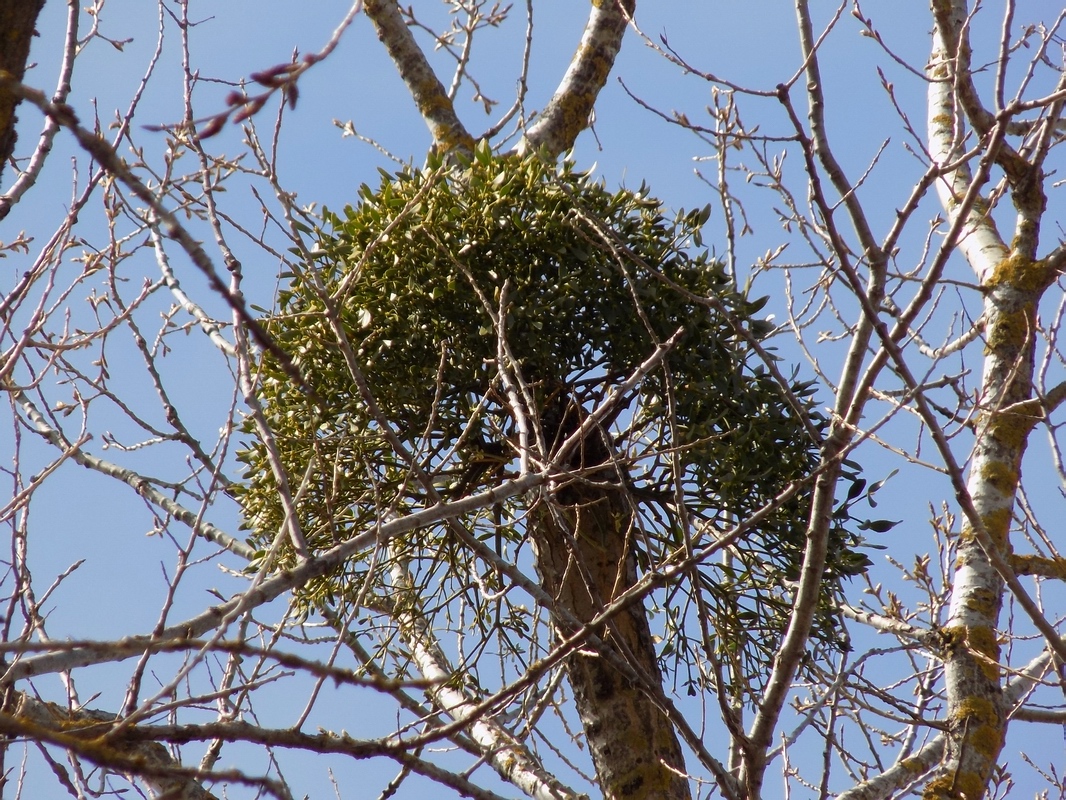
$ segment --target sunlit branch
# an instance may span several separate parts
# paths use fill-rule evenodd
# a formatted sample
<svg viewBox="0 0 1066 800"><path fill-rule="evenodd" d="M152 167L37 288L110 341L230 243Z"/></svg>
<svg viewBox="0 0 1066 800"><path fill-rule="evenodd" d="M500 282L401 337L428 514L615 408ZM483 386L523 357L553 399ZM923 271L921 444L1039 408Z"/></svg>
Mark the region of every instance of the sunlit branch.
<svg viewBox="0 0 1066 800"><path fill-rule="evenodd" d="M604 0L591 3L590 15L580 43L562 80L548 104L541 112L537 119L526 131L518 149L519 153L542 152L553 159L572 147L579 133L588 126L595 102L615 62L628 22L634 11L637 0Z"/></svg>
<svg viewBox="0 0 1066 800"><path fill-rule="evenodd" d="M184 310L197 320L204 332L221 352L228 356L235 357L236 353L234 346L222 336L219 323L208 316L201 306L194 302L183 289L170 264L158 226L152 224L149 229L158 264L168 288Z"/></svg>
<svg viewBox="0 0 1066 800"><path fill-rule="evenodd" d="M558 800L578 797L577 793L563 785L546 771L529 750L490 715L479 709L475 700L469 697L454 679L456 673L441 649L427 617L409 599L399 598L396 619L405 642L419 671L431 685L429 692L438 706L456 721L461 721L482 750L487 760L500 775L530 797L540 800ZM415 590L405 564L399 553L394 553L391 570L393 583L407 594Z"/></svg>
<svg viewBox="0 0 1066 800"><path fill-rule="evenodd" d="M454 150L469 152L473 150L474 140L456 114L453 102L412 35L401 14L396 0L367 0L364 4L365 13L375 25L379 38L386 48L432 135L434 147L443 152Z"/></svg>
<svg viewBox="0 0 1066 800"><path fill-rule="evenodd" d="M299 749L317 753L336 753L360 759L386 757L408 766L416 773L425 775L442 784L456 789L465 795L480 800L507 800L500 795L477 785L464 776L444 769L411 753L405 743L380 740L358 740L345 733L322 730L314 735L288 728L272 729L253 725L243 721L183 725L147 725L133 728L127 733L128 737L179 744L215 739L231 742L251 742L275 747Z"/></svg>
<svg viewBox="0 0 1066 800"><path fill-rule="evenodd" d="M1060 557L1043 557L1030 554L1013 554L1008 555L1008 563L1017 576L1037 576L1066 581L1066 558Z"/></svg>
<svg viewBox="0 0 1066 800"><path fill-rule="evenodd" d="M840 610L848 618L869 626L881 633L893 635L904 641L912 642L932 651L939 649L943 644L935 631L922 630L897 619L878 614L848 605L843 605Z"/></svg>
<svg viewBox="0 0 1066 800"><path fill-rule="evenodd" d="M332 571L356 554L380 542L384 544L401 534L498 504L511 497L527 492L548 481L550 476L543 473L533 473L522 478L505 482L485 492L465 497L452 503L439 504L384 523L292 568L265 579L257 586L182 622L169 626L155 635L128 637L106 649L85 648L24 659L11 664L4 676L4 681L13 681L34 675L72 669L93 664L124 660L136 656L154 641L177 640L200 636L217 628L235 613L253 609ZM536 587L527 580L526 584L536 592Z"/></svg>
<svg viewBox="0 0 1066 800"><path fill-rule="evenodd" d="M184 769L173 759L165 746L149 739L137 741L107 741L102 737L115 721L115 716L107 712L87 709L69 710L59 705L38 700L25 693L20 693L14 712L10 714L0 712L0 730L9 736L26 737L61 746L99 765L141 778L155 797L179 796L187 800L218 800L203 787L202 780L223 776L219 773L204 774L197 770ZM269 780L250 780L232 770L225 776L236 783L271 785ZM275 791L285 791L277 784L272 784Z"/></svg>

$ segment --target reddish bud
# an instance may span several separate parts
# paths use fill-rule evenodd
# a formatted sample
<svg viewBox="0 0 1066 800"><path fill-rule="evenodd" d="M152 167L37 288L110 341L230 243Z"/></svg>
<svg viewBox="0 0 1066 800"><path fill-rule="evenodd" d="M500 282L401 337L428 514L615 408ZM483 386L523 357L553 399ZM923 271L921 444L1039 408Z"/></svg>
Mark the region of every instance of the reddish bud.
<svg viewBox="0 0 1066 800"><path fill-rule="evenodd" d="M225 123L226 119L226 115L219 115L208 121L200 130L197 134L197 138L201 140L211 137L219 133Z"/></svg>

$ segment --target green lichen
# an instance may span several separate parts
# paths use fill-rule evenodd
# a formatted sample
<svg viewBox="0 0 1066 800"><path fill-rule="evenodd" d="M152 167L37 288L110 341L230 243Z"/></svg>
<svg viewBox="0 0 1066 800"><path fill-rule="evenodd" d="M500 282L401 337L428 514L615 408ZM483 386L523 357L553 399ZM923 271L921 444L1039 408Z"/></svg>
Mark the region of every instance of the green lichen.
<svg viewBox="0 0 1066 800"><path fill-rule="evenodd" d="M974 767L972 758L966 763L959 765L948 762L938 775L927 784L922 794L924 800L979 800L986 794L989 777L1003 743L1003 721L995 703L987 698L971 696L959 703L953 715L952 730L962 733L962 740L956 744L957 751L980 756L980 762Z"/></svg>
<svg viewBox="0 0 1066 800"><path fill-rule="evenodd" d="M939 630L939 635L941 647L945 653L949 655L955 651L965 641L966 635L966 630L964 626L958 625L954 626L945 626Z"/></svg>
<svg viewBox="0 0 1066 800"><path fill-rule="evenodd" d="M1004 506L988 512L982 518L985 530L993 542L1002 549L1009 549L1009 542L1008 533L1012 517L1010 508ZM970 544L975 540L974 528L967 524L963 528L960 538L960 544ZM960 555L955 562L957 567L965 563L964 555Z"/></svg>
<svg viewBox="0 0 1066 800"><path fill-rule="evenodd" d="M965 607L985 618L990 619L997 613L999 602L998 595L995 591L988 589L978 589L968 595L964 603Z"/></svg>
<svg viewBox="0 0 1066 800"><path fill-rule="evenodd" d="M1013 310L1001 309L987 329L985 354L998 354L1002 356L1009 356L1023 347L1030 341L1035 325L1034 315L1035 305L1028 301Z"/></svg>
<svg viewBox="0 0 1066 800"><path fill-rule="evenodd" d="M899 765L901 768L908 772L918 775L926 771L928 767L921 759L915 758L908 758L901 761Z"/></svg>
<svg viewBox="0 0 1066 800"><path fill-rule="evenodd" d="M1031 554L1019 555L1012 553L1009 557L1009 564L1017 575L1037 575L1066 580L1066 558L1058 557L1044 557Z"/></svg>
<svg viewBox="0 0 1066 800"><path fill-rule="evenodd" d="M943 774L929 782L922 794L923 800L977 800L985 794L986 782L978 775L968 772L958 772L960 773Z"/></svg>
<svg viewBox="0 0 1066 800"><path fill-rule="evenodd" d="M1017 406L1010 412L997 412L991 415L986 427L986 434L1012 452L1023 447L1032 428L1043 416L1040 410L1039 401L1031 400Z"/></svg>

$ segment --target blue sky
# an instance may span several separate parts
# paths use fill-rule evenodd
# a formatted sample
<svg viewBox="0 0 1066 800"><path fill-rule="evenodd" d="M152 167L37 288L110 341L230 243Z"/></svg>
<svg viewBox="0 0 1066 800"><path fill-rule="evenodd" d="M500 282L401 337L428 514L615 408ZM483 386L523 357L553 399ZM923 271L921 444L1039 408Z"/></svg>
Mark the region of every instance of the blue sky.
<svg viewBox="0 0 1066 800"><path fill-rule="evenodd" d="M78 559L86 561L53 596L50 623L52 637L105 638L148 630L156 623L174 548L161 537L144 538L154 525L151 516L126 488L68 464L34 511L30 562L43 586ZM360 183L377 184L379 169L396 167L372 148L342 134L333 121L348 122L402 159L420 164L431 139L366 18L358 17L333 55L302 77L298 107L287 112L279 150L279 173L299 204L338 207L355 200ZM584 132L572 156L580 167L594 169L609 186L646 182L668 206L692 208L713 201L712 188L695 174L715 175L707 144L639 107L625 89L667 113L682 112L697 124L706 123L712 85L696 75L684 76L630 32L614 72L597 105L594 133ZM876 65L893 84L897 99L920 133L925 127L924 81L890 59L846 12L821 56L829 103L830 136L846 173L855 178L884 150L860 192L881 232L888 228L922 170L881 84ZM774 0L685 2L666 0L641 5L637 22L654 42L662 36L696 68L766 92L798 70L800 60L791 5ZM221 111L229 83L322 46L348 7L338 0L307 3L235 1L193 4L190 17L203 19L194 32L192 59L204 80L196 96L198 116ZM79 60L70 103L85 121L97 113L105 126L135 91L157 42L157 6L135 0L109 0L100 15L102 31L122 48L94 39ZM952 499L947 482L870 445L857 456L873 481L901 468L879 497L877 516L905 520L885 542L903 563L931 549L927 506ZM197 337L185 337L165 361L174 397L193 430L212 440L232 398L226 368ZM521 6L509 28L484 32L471 66L485 94L501 101L490 116L461 89L459 111L473 132L488 126L513 98L522 42ZM582 31L584 20L570 2L537 1L528 108L538 108L550 96ZM5 222L3 240L24 227L43 242L63 216L71 198L71 157L84 181L88 158L61 135L40 184ZM863 3L893 52L919 71L927 59L930 22L925 2ZM733 173L755 233L740 240L737 252L740 275L767 251L785 243L800 261L795 232L782 229L770 193L756 194L739 173ZM172 19L167 19L163 53L136 118L138 125L170 124L182 118L180 56ZM26 81L50 91L54 82L65 8L47 3ZM1062 495L1041 433L1034 435L1028 463L1034 503L1052 515L1061 514ZM235 235L235 254L243 261L251 300L270 305L278 264ZM205 590L236 591L241 583L217 568L196 573L180 592L175 618L211 602ZM791 135L779 103L773 98L746 98L742 111L745 122L771 138ZM87 671L81 682L83 700L101 691L96 707L116 707L128 668L120 665ZM129 398L151 398L135 350L116 341L107 355ZM236 179L227 199L229 212L249 226L259 225L259 206L245 182ZM330 787L315 760L294 758L294 788L327 797ZM1029 751L1039 763L1061 763L1062 742L1057 728L1041 728ZM783 318L784 294L778 273L758 276L754 293L772 295L769 310ZM121 455L122 461L158 474L181 470L182 463L160 464L157 450ZM900 268L918 262L926 230L919 224L903 242ZM125 422L105 414L94 418L95 447L100 455L105 428L123 440ZM899 446L914 449L920 430L908 419L886 428ZM164 145L163 135L138 128L134 137L154 161ZM35 111L22 109L21 146L30 147L41 121ZM706 242L721 253L723 217L716 206L707 228ZM221 504L208 513L213 522L235 532L236 508ZM1050 20L1060 8L1050 0L1025 4L1024 13ZM975 39L995 37L999 11L978 18ZM232 126L209 143L217 152L238 145L241 132ZM802 167L793 148L784 166L802 199ZM785 359L809 371L800 352L784 336L776 342ZM85 213L82 236L91 241L101 230L98 210ZM0 270L0 282L8 283L24 269L11 255ZM951 338L943 314L929 328L930 339ZM877 552L876 580L899 581ZM1030 770L1019 761L1012 767L1022 796ZM142 252L135 268L155 278L155 264ZM964 283L971 277L959 259L948 275ZM1054 197L1048 221L1063 221L1062 200ZM183 279L196 288L201 281L186 264L178 267ZM364 779L353 764L343 765L349 785ZM89 318L86 303L71 307L74 321ZM1064 595L1057 586L1044 594L1061 609ZM822 344L829 365L844 345ZM824 23L836 9L820 2L815 9ZM61 693L56 680L38 682L41 692ZM1018 723L1010 736L1030 737L1035 729ZM261 134L269 134L270 105L260 118ZM980 369L972 351L958 368ZM967 437L956 439L959 460L965 458ZM937 214L930 197L922 210L929 219ZM792 97L802 110L801 81ZM1046 242L1063 234L1048 227ZM750 163L750 153L736 153L736 160ZM354 727L341 716L336 727Z"/></svg>

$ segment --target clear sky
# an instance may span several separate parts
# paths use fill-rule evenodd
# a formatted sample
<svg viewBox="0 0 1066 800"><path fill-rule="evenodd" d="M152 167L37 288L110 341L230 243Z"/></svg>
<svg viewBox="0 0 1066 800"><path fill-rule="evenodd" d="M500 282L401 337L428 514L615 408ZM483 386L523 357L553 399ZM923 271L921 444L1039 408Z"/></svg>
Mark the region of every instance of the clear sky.
<svg viewBox="0 0 1066 800"><path fill-rule="evenodd" d="M50 603L49 633L55 638L111 638L150 630L158 619L175 548L164 537L145 538L155 525L150 513L126 488L68 463L32 512L31 565L42 587L81 558L85 561L57 590ZM378 168L397 168L373 147L343 135L335 121L348 122L405 162L422 163L430 136L366 18L358 16L333 55L301 78L298 106L287 113L279 147L279 173L300 204L339 208L355 200L359 184L379 182ZM572 157L612 186L647 184L669 207L697 207L714 201L714 166L708 144L639 105L633 95L668 115L681 111L695 124L709 124L705 109L712 101L712 85L698 75L685 75L631 32L597 108L594 130L583 133ZM925 123L925 81L890 58L847 11L822 52L831 138L845 171L855 179L877 161L861 190L876 225L887 231L922 170L876 68L893 84L896 101L920 133ZM752 89L770 91L800 68L792 5L775 0L741 2L661 0L640 4L637 22L655 45L665 41L696 68ZM203 20L194 31L192 57L203 80L195 98L199 117L220 111L231 82L321 47L349 8L343 0L296 3L279 0L228 0L224 3L191 2L190 17ZM70 103L85 122L97 114L104 129L131 100L157 47L158 7L142 0L109 0L99 14L101 30L114 44L95 38L78 61ZM901 562L932 550L928 508L953 499L946 481L871 443L857 454L872 482L900 469L881 494L875 515L904 522L883 542ZM232 399L232 378L197 336L188 338L164 360L173 398L191 428L212 441ZM508 27L483 32L471 63L484 95L500 101L487 116L467 85L460 92L459 112L473 132L489 127L514 98L523 34L521 3ZM527 109L539 108L552 93L580 36L585 19L572 0L537 0ZM3 224L1 240L24 228L43 244L71 204L71 158L83 183L89 160L62 134L39 185ZM799 262L805 258L797 233L780 225L773 196L733 173L752 231L738 242L736 258L742 281L765 252L786 244ZM919 71L928 59L930 21L926 2L863 2L892 53ZM181 54L173 20L167 17L160 61L145 90L135 121L141 126L170 124L182 119ZM94 418L92 450L158 476L181 474L184 464L159 462L160 449L123 453L103 450L109 430L118 442L132 443L134 433L118 413ZM26 81L50 93L56 74L66 7L53 0L45 8ZM277 282L277 262L249 241L234 236L235 254L243 262L250 300L269 308ZM1062 491L1043 437L1035 435L1031 452L1031 502L1042 511L1061 515ZM238 591L242 580L215 568L195 572L183 583L172 618L178 619L213 602L205 590ZM78 683L81 696L91 707L118 708L129 665L88 669ZM151 402L152 392L134 349L116 341L107 358L128 399ZM746 98L741 112L747 125L772 138L792 134L777 99ZM332 796L328 779L316 758L287 756L293 788L314 797ZM1040 736L1027 745L1037 764L1064 763L1061 730L1016 724L1010 736ZM246 180L236 179L227 197L227 211L252 230L261 225L260 207ZM773 296L768 311L783 319L785 298L779 274L757 275L754 292ZM918 263L927 229L918 226L901 242L900 269ZM884 430L902 449L915 450L920 430L911 420L898 420ZM336 709L331 725L360 735L359 722L374 726L374 709L368 706L354 723L349 709ZM928 333L935 344L959 334L965 319L939 315ZM716 204L704 238L709 246L724 255L724 219ZM163 135L139 128L134 136L154 164L165 145ZM146 249L130 267L129 284L159 275ZM1025 18L1051 20L1061 7L1052 0L1025 2ZM209 520L236 534L236 507L222 503L209 511ZM22 109L21 145L29 148L41 123L36 111ZM10 255L0 266L0 288L11 284L25 268L22 257ZM1018 796L1032 795L1032 770L1017 759L1012 765ZM843 350L840 327L825 323L827 365ZM342 788L369 784L353 764L336 764ZM802 202L802 167L793 148L783 164ZM785 336L776 342L786 361L810 372L800 351ZM81 235L97 244L102 227L98 210L86 212ZM880 551L873 551L875 580L900 582ZM209 143L219 153L240 142L240 130L231 126ZM996 37L999 11L979 18L975 39ZM1045 233L1046 242L1062 235L1063 199L1054 196L1051 219L1060 226ZM278 718L298 712L305 698L278 698ZM62 699L58 679L36 681L40 694ZM73 324L92 322L88 303L71 305ZM1066 594L1055 587L1043 599L1061 610ZM201 283L187 263L175 266L193 288ZM384 764L370 782L377 791L394 767ZM965 264L958 259L948 277L969 281ZM816 2L822 24L837 7ZM269 135L270 104L261 119L261 135ZM963 433L954 442L963 461L968 439ZM159 424L163 418L156 402L146 413ZM972 353L959 370L980 368ZM922 209L930 219L937 214L930 197ZM54 401L65 398L62 387L47 390ZM434 4L426 19L445 19ZM448 59L438 53L432 62L447 69ZM239 571L235 558L219 562ZM785 147L770 140L768 153ZM41 449L41 467L52 456ZM751 157L737 152L735 165ZM158 299L161 314L170 298Z"/></svg>

